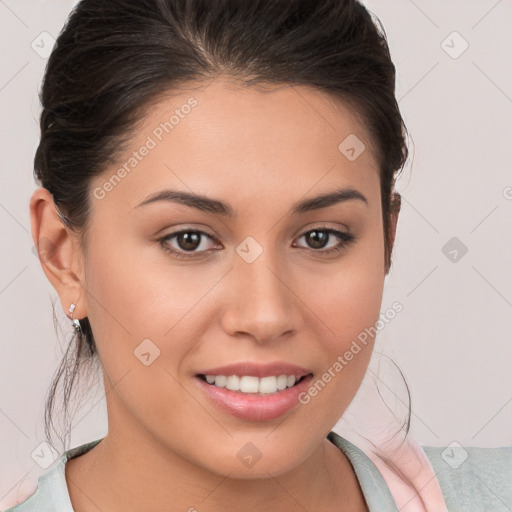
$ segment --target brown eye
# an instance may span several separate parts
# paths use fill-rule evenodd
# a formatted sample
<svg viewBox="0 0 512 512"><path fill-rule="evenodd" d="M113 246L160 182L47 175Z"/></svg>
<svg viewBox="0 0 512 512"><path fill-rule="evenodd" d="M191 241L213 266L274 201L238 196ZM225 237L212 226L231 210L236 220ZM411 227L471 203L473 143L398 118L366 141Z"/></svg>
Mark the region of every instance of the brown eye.
<svg viewBox="0 0 512 512"><path fill-rule="evenodd" d="M181 232L176 235L176 241L181 250L182 249L188 251L192 251L196 249L200 245L201 237L202 235L195 232Z"/></svg>
<svg viewBox="0 0 512 512"><path fill-rule="evenodd" d="M303 234L300 238L304 237L309 248L315 252L324 253L329 253L341 251L350 244L355 241L356 237L354 235L344 232L332 229L322 228L316 228ZM326 250L322 250L333 238L338 241L338 244Z"/></svg>
<svg viewBox="0 0 512 512"><path fill-rule="evenodd" d="M203 246L202 250L196 250L204 245L203 240L213 240L213 237L207 233L199 230L192 230L182 230L167 235L159 240L158 240L165 251L179 257L194 257L198 255L202 255L210 251L212 249L205 249ZM171 241L175 242L174 246L169 245Z"/></svg>
<svg viewBox="0 0 512 512"><path fill-rule="evenodd" d="M187 230L181 230L167 235L158 241L164 250L164 251L179 258L191 258L203 256L215 249L205 247L205 241L212 241L215 239L210 235L202 231L189 229ZM328 255L342 251L345 247L354 242L356 238L354 235L333 229L321 228L316 228L303 234L300 238L305 238L307 245L306 250L324 255ZM332 247L325 249L332 240L338 243Z"/></svg>
<svg viewBox="0 0 512 512"><path fill-rule="evenodd" d="M318 249L322 249L326 245L332 235L323 230L314 230L309 232L305 236L308 243L312 248Z"/></svg>

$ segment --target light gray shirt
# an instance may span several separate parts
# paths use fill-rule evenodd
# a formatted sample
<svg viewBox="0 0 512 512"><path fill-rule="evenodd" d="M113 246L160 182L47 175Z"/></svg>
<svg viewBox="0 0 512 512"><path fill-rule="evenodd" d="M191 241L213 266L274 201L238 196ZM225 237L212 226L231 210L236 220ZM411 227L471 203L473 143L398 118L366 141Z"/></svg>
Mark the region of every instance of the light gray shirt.
<svg viewBox="0 0 512 512"><path fill-rule="evenodd" d="M512 446L493 448L467 447L468 458L460 467L454 468L445 462L441 456L444 448L421 446L431 463L447 506L450 512L512 512ZM68 460L86 453L103 439L98 439L65 452L54 467L39 478L37 491L22 502L4 512L73 512L65 477L65 465ZM354 469L370 512L399 512L390 490L380 472L368 456L359 448L334 432L330 432L328 439L346 455Z"/></svg>

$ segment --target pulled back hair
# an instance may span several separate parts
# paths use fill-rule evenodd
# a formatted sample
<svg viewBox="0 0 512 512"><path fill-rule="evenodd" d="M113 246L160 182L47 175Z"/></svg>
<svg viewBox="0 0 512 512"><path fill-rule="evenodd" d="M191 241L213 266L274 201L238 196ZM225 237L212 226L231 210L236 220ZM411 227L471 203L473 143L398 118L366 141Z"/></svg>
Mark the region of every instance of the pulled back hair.
<svg viewBox="0 0 512 512"><path fill-rule="evenodd" d="M150 106L172 91L211 81L221 74L246 87L264 84L312 86L347 104L359 116L370 135L379 166L385 252L384 262L387 273L391 264L392 235L390 229L391 216L400 205L400 196L394 193L395 180L407 160L406 130L395 96L395 70L381 22L356 0L81 0L74 8L59 35L46 67L40 94L42 109L40 120L41 138L34 158L34 174L37 183L51 193L63 222L80 236L82 248L86 249L92 179L103 172L123 151ZM75 334L54 377L46 399L45 434L51 443L52 415L58 383L64 378L64 409L66 413L78 373L89 363L97 362L97 352L91 323L85 318L80 320L82 331ZM405 435L410 427L410 404Z"/></svg>

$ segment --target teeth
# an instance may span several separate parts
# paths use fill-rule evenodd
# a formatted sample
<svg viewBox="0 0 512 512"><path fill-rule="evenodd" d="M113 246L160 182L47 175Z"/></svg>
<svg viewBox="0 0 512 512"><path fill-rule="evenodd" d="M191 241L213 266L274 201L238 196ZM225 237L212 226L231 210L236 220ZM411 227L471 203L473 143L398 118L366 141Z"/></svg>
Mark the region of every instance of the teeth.
<svg viewBox="0 0 512 512"><path fill-rule="evenodd" d="M240 388L240 379L238 376L232 375L234 376L227 376L226 380L226 384L225 387L230 390L235 391L239 390ZM218 376L216 379L217 380Z"/></svg>
<svg viewBox="0 0 512 512"><path fill-rule="evenodd" d="M206 381L210 384L233 391L239 391L243 393L252 393L269 394L278 392L293 386L300 378L293 375L288 375L271 376L260 378L253 376L244 376L240 377L235 375L230 376L216 375L205 375Z"/></svg>
<svg viewBox="0 0 512 512"><path fill-rule="evenodd" d="M257 377L249 376L244 376L240 378L238 390L245 393L259 393L259 380Z"/></svg>
<svg viewBox="0 0 512 512"><path fill-rule="evenodd" d="M226 376L217 376L216 375L214 384L219 387L226 387L226 384L227 380Z"/></svg>

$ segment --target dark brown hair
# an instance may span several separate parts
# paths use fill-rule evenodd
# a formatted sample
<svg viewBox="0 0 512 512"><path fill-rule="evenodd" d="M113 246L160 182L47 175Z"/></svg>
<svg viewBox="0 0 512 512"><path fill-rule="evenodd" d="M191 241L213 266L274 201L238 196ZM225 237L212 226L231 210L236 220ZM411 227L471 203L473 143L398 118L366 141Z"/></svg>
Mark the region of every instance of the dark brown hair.
<svg viewBox="0 0 512 512"><path fill-rule="evenodd" d="M390 216L399 205L400 196L394 194L395 179L407 160L406 130L395 96L395 68L391 59L384 29L378 19L356 0L82 0L74 8L60 34L46 67L40 97L43 109L40 120L41 136L34 162L36 181L51 193L63 220L69 228L78 233L85 249L90 206L90 182L120 155L150 106L171 91L212 80L221 73L248 87L258 84L291 84L312 86L348 104L364 123L378 156L385 245L384 264L388 271L391 264ZM86 317L81 320L82 334L77 334L75 345L70 344L48 394L45 415L45 429L48 440L57 385L65 374L64 400L65 412L77 373L81 367L95 359L96 349L91 325Z"/></svg>

